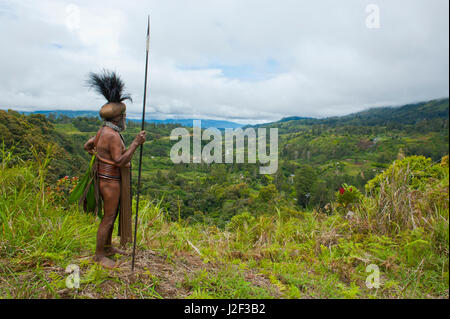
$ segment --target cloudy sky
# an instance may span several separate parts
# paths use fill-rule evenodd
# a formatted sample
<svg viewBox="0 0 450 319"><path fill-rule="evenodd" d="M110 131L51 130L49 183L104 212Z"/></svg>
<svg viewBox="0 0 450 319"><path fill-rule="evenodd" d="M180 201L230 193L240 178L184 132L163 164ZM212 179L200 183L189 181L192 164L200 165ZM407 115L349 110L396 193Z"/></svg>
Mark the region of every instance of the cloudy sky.
<svg viewBox="0 0 450 319"><path fill-rule="evenodd" d="M128 115L138 117L142 106L145 58L146 14L151 14L151 28L148 106L149 115L154 118L199 118L224 119L246 123L270 121L293 115L320 117L346 114L375 106L396 105L449 96L449 0L349 0L343 1L307 0L150 0L106 1L0 0L0 31L2 42L0 53L0 109L35 110L61 109L72 110L98 110L105 101L85 86L87 73L105 68L114 70L121 75L135 103L128 103Z"/></svg>

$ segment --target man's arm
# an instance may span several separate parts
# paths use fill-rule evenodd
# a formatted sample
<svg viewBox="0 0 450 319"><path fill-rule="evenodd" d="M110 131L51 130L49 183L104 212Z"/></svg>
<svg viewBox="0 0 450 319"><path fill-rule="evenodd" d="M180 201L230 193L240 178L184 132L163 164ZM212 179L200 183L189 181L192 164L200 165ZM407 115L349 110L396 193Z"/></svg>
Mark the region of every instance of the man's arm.
<svg viewBox="0 0 450 319"><path fill-rule="evenodd" d="M130 146L126 151L122 153L122 147L121 149L122 142L120 138L117 134L112 135L109 141L109 147L112 161L116 163L116 165L121 167L125 166L130 162L133 155L138 146L144 143L146 138L146 134L145 131L141 131L136 137L133 141Z"/></svg>
<svg viewBox="0 0 450 319"><path fill-rule="evenodd" d="M93 154L93 150L94 146L95 137L90 138L84 145L84 148L88 153L92 155Z"/></svg>

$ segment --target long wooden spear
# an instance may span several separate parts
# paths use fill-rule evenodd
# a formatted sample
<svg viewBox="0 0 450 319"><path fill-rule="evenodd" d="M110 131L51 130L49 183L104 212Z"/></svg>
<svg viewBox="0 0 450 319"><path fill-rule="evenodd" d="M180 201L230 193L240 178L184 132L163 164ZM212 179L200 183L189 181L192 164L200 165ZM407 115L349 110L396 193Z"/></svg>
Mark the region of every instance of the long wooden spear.
<svg viewBox="0 0 450 319"><path fill-rule="evenodd" d="M143 149L143 144L141 144L140 147L139 164L137 189L136 206L135 222L134 237L132 257L132 271L134 271L135 260L135 256L137 233L138 218L139 200L141 180L142 161ZM150 32L150 16L148 16L148 23L146 43L146 53L145 76L144 93L143 100L143 104L142 119L141 130L143 131L145 127L145 113L146 103L147 83L148 61L149 52Z"/></svg>

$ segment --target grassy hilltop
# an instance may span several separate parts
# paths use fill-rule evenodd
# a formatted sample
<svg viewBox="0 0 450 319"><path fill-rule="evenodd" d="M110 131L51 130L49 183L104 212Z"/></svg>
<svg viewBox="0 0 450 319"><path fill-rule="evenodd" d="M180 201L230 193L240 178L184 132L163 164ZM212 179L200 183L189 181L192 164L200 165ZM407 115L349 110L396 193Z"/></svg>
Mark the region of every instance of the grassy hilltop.
<svg viewBox="0 0 450 319"><path fill-rule="evenodd" d="M234 216L224 230L202 223L189 224L182 219L173 221L159 202L142 201L138 236L137 276L130 275L130 258L120 257L121 266L114 270L104 270L89 259L95 248L95 237L99 219L94 216L78 212L75 206L66 207L64 193L65 182L61 182L54 188L44 186L38 173L44 174L46 168L34 163L9 167L7 155L1 163L0 186L1 237L0 246L0 298L275 298L448 298L449 273L448 266L449 229L448 224L448 157L434 165L424 157L409 157L392 165L385 173L368 184L374 194L369 196L357 196L357 200L343 198L336 203L336 213L328 215L315 211L303 211L275 205L275 210L256 217L246 212ZM78 290L66 289L66 268L70 263L80 266L81 284ZM380 286L377 290L366 287L367 267L371 263L380 269ZM352 206L353 214L346 214L347 204Z"/></svg>
<svg viewBox="0 0 450 319"><path fill-rule="evenodd" d="M257 174L258 165L240 164L196 164L174 165L167 156L173 143L167 138L176 124L148 125L149 137L144 149L144 183L139 225L137 271L133 277L130 272L131 257L118 257L119 269L104 270L91 261L99 218L79 211L76 206L68 205L66 199L78 176L85 170L88 158L82 149L83 142L95 133L101 123L95 118L48 118L42 115L24 115L11 111L0 111L0 138L3 142L0 156L0 298L449 298L449 234L448 98L392 109L388 116L376 109L341 118L319 119L290 119L266 125L280 128L279 171L272 176ZM66 268L71 263L80 267L81 284L78 290L66 288ZM365 281L373 271L377 266L380 274L380 288L369 289ZM140 128L132 122L124 136L128 144Z"/></svg>

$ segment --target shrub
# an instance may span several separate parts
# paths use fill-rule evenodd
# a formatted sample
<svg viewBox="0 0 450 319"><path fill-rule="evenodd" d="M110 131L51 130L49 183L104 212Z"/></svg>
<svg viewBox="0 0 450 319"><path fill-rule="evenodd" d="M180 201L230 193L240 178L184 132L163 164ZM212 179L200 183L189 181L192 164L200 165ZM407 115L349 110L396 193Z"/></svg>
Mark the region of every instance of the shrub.
<svg viewBox="0 0 450 319"><path fill-rule="evenodd" d="M339 208L350 209L354 209L357 204L359 204L359 202L362 196L361 192L354 186L343 184L340 189L336 193L336 199L337 207Z"/></svg>
<svg viewBox="0 0 450 319"><path fill-rule="evenodd" d="M443 164L433 165L431 158L427 158L423 156L412 156L399 160L395 161L383 172L365 184L365 189L367 193L375 193L379 192L381 183L387 180L398 179L402 175L405 179L403 183L409 186L413 189L423 189L424 183L431 178L442 178L445 174L445 160L442 161ZM447 159L447 172L448 170L448 157ZM406 175L404 171L408 172Z"/></svg>
<svg viewBox="0 0 450 319"><path fill-rule="evenodd" d="M397 234L405 230L414 230L422 226L429 234L435 233L435 224L442 220L448 221L448 197L449 191L448 176L449 172L445 157L440 164L433 164L430 159L420 156L412 156L395 162L386 171L378 175L367 184L366 189L373 195L366 198L369 203L361 206L360 214L367 217L372 229L384 234L393 233Z"/></svg>
<svg viewBox="0 0 450 319"><path fill-rule="evenodd" d="M277 190L274 184L270 184L266 186L264 186L262 187L259 192L259 197L262 201L267 202L268 202L275 198L277 194Z"/></svg>

